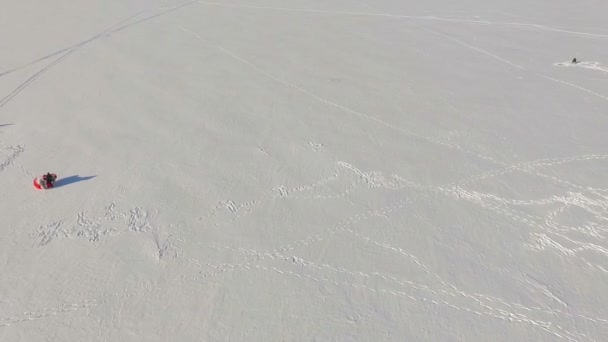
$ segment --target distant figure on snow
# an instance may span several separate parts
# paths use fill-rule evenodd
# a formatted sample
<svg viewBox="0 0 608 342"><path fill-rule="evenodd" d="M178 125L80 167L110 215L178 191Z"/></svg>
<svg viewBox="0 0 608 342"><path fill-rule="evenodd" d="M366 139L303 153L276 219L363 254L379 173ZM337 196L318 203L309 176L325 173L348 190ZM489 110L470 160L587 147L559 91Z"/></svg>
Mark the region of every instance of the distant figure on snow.
<svg viewBox="0 0 608 342"><path fill-rule="evenodd" d="M578 62L576 58L575 57L572 61L572 64L577 64Z"/></svg>

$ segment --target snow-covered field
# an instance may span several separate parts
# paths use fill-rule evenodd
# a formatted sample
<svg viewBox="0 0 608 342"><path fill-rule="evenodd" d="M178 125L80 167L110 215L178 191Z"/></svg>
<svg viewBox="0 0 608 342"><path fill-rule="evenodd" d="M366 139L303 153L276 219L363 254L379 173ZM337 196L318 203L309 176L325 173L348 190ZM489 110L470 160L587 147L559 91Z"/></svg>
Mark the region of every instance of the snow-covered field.
<svg viewBox="0 0 608 342"><path fill-rule="evenodd" d="M0 341L608 341L608 3L604 0L463 0L341 0L101 1L39 1L3 0L0 17ZM57 188L46 191L34 190L31 179L47 172L60 174Z"/></svg>

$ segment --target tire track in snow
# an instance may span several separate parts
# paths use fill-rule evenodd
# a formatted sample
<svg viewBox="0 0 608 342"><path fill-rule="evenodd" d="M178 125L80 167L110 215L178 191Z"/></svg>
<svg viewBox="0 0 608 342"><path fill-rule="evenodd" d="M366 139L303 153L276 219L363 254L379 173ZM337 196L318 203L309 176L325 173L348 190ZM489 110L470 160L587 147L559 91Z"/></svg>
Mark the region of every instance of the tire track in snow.
<svg viewBox="0 0 608 342"><path fill-rule="evenodd" d="M122 24L136 17L145 12L146 11L142 11L132 15L116 24L112 25L106 29L78 43L73 45L56 51L48 54L42 57L36 59L29 62L7 70L0 72L0 77L2 77L23 69L31 66L38 63L54 57L63 54L80 47L96 39L103 37L105 33L111 31L114 27Z"/></svg>
<svg viewBox="0 0 608 342"><path fill-rule="evenodd" d="M4 98L0 99L0 109L8 103L15 97L35 81L39 77L54 67L79 49L79 47L69 51L51 63L41 69L28 78L28 79L19 85L8 94Z"/></svg>
<svg viewBox="0 0 608 342"><path fill-rule="evenodd" d="M153 11L155 10L143 10L131 15L115 24L100 32L71 46L63 48L16 67L0 72L0 77L5 76L40 62L78 48L104 37L108 37L115 33L156 18L181 9L196 3L198 1L189 1L189 2L167 7L162 7L156 8L161 11L130 23L127 23L144 13Z"/></svg>
<svg viewBox="0 0 608 342"><path fill-rule="evenodd" d="M123 24L147 11L141 11L125 19L105 30L68 48L64 48L28 63L13 68L0 73L0 77L4 76L27 67L34 64L59 55L57 59L36 72L25 81L20 84L8 94L0 100L0 109L3 107L44 74L75 52L89 44L101 38L110 36L114 33L121 31L133 26L153 19L194 4L198 1L192 1L164 9L163 11L128 24Z"/></svg>
<svg viewBox="0 0 608 342"><path fill-rule="evenodd" d="M126 19L95 35L88 39L68 48L65 48L26 64L0 73L0 77L4 76L34 64L56 56L60 56L59 57L36 72L26 80L20 84L8 94L0 100L0 109L8 103L15 97L45 73L49 71L72 54L88 44L106 35L113 27L131 19L139 14L139 13Z"/></svg>

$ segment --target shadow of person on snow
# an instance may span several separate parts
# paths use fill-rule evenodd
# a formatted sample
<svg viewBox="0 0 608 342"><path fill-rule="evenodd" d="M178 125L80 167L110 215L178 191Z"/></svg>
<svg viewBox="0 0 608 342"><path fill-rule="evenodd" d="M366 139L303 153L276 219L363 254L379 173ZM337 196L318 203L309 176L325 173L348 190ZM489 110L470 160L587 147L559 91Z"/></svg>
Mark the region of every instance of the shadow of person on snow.
<svg viewBox="0 0 608 342"><path fill-rule="evenodd" d="M88 180L96 177L97 176L93 176L81 177L77 175L73 175L71 176L57 179L57 180L54 185L55 188L58 187L64 186L75 183Z"/></svg>

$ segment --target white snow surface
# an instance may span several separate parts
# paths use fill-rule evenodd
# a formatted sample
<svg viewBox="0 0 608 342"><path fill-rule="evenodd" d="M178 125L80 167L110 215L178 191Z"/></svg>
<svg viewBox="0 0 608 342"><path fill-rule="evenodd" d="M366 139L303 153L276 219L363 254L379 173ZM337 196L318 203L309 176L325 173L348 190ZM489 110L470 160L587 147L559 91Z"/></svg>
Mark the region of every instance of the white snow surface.
<svg viewBox="0 0 608 342"><path fill-rule="evenodd" d="M358 0L76 1L3 0L0 17L0 341L608 341L608 4L605 0L469 1ZM33 189L32 179L47 172L59 174L58 187L45 191Z"/></svg>

